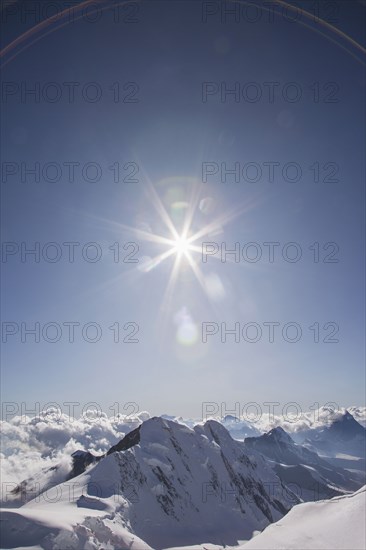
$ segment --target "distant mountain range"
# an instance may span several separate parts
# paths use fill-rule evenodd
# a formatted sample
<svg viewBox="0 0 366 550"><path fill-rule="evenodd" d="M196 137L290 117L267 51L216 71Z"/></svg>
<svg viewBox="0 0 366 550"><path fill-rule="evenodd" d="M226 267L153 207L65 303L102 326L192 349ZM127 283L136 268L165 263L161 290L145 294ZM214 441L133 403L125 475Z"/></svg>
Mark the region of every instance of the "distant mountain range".
<svg viewBox="0 0 366 550"><path fill-rule="evenodd" d="M274 469L283 482L294 489L296 488L301 499L307 501L329 498L358 489L366 480L360 478L359 474L352 473L342 468L337 467L304 446L295 443L292 439L282 428L278 427L263 435L255 438L245 438L245 445L249 451L253 449L270 459Z"/></svg>

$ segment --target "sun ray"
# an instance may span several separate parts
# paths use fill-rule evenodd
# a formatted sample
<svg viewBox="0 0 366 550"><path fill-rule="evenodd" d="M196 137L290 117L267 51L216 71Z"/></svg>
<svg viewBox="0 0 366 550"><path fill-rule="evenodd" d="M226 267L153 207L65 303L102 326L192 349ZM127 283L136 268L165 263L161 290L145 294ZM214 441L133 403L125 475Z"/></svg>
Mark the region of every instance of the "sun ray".
<svg viewBox="0 0 366 550"><path fill-rule="evenodd" d="M174 290L175 286L178 276L181 259L178 255L176 255L173 267L169 276L168 282L162 299L160 312L159 317L159 325L161 326L161 330L160 334L163 335L165 332L169 313L171 310L171 303Z"/></svg>
<svg viewBox="0 0 366 550"><path fill-rule="evenodd" d="M206 286L204 277L202 271L189 253L187 253L187 259L197 280L204 291L206 294Z"/></svg>
<svg viewBox="0 0 366 550"><path fill-rule="evenodd" d="M211 233L213 233L228 223L232 221L244 213L250 210L254 205L254 203L246 203L225 212L220 216L202 228L193 235L188 238L189 243L194 243L199 239Z"/></svg>
<svg viewBox="0 0 366 550"><path fill-rule="evenodd" d="M148 267L147 271L149 271L157 266L169 257L173 255L176 251L173 249L168 249L168 250L164 252L153 258L147 262L148 266L151 265L151 266L150 270Z"/></svg>
<svg viewBox="0 0 366 550"><path fill-rule="evenodd" d="M199 184L192 186L191 196L183 225L182 236L183 238L187 238L193 222L194 215L198 206L202 188L203 184Z"/></svg>
<svg viewBox="0 0 366 550"><path fill-rule="evenodd" d="M120 232L125 231L143 240L159 244L171 245L172 239L134 227L112 220L90 214L85 212L84 216L96 221L101 222L106 226L108 226L111 228L116 229Z"/></svg>
<svg viewBox="0 0 366 550"><path fill-rule="evenodd" d="M142 167L143 173L146 179L147 187L146 191L154 206L160 218L166 226L170 233L174 239L178 239L179 235L172 221L161 200L154 186L146 172Z"/></svg>

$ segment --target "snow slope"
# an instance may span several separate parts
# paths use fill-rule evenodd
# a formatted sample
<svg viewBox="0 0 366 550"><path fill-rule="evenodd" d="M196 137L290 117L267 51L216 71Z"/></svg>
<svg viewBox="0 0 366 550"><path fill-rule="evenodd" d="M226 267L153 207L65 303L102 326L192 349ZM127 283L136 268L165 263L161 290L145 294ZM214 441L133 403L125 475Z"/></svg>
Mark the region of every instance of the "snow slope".
<svg viewBox="0 0 366 550"><path fill-rule="evenodd" d="M268 527L261 533L242 546L240 550L364 550L366 546L365 521L366 513L366 486L351 495L336 497L332 499L315 503L305 503L295 506L284 518Z"/></svg>

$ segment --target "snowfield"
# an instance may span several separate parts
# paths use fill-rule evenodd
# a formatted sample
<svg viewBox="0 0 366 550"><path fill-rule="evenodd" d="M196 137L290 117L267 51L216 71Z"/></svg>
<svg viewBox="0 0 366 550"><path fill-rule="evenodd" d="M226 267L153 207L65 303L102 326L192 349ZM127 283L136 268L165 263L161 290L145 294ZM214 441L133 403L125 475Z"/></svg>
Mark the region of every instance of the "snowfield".
<svg viewBox="0 0 366 550"><path fill-rule="evenodd" d="M225 550L364 550L366 546L366 486L353 494L314 503L304 503L294 506L290 512L279 521L269 526L261 533L256 535L249 541L239 546L226 548ZM183 548L179 546L168 550L210 550L222 550L222 547L207 544Z"/></svg>
<svg viewBox="0 0 366 550"><path fill-rule="evenodd" d="M338 497L328 500L310 503L305 503L295 506L284 518L268 527L261 533L242 546L240 550L364 550L366 546L366 486L351 495Z"/></svg>

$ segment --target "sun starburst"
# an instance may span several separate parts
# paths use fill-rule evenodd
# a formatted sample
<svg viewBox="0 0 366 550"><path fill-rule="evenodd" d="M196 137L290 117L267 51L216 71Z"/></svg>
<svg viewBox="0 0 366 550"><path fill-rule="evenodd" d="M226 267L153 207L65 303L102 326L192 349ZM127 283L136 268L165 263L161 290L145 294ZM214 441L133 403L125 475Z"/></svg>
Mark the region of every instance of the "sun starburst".
<svg viewBox="0 0 366 550"><path fill-rule="evenodd" d="M188 252L190 244L189 245L189 240L183 236L181 236L172 243L177 254L181 255L185 255Z"/></svg>
<svg viewBox="0 0 366 550"><path fill-rule="evenodd" d="M128 226L119 222L97 218L99 221L107 224L119 233L123 231L127 232L140 241L147 241L161 249L157 255L146 257L139 263L138 269L146 275L152 271L158 269L161 264L170 258L174 259L161 303L161 310L168 313L175 286L181 272L189 267L192 271L196 280L204 292L207 294L207 288L205 277L199 264L202 257L202 244L205 239L213 240L227 224L256 205L248 201L244 204L238 205L234 208L212 217L210 212L210 221L202 223L205 217L200 209L200 204L208 198L202 199L205 195L205 189L203 184L192 178L179 178L181 187L187 199L179 203L184 205L184 213L178 223L168 211L163 200L148 175L144 172L146 198L148 203L152 205L157 215L155 219L156 225L160 227L159 233L153 231L146 223L143 228ZM173 211L172 205L168 203L168 207Z"/></svg>

